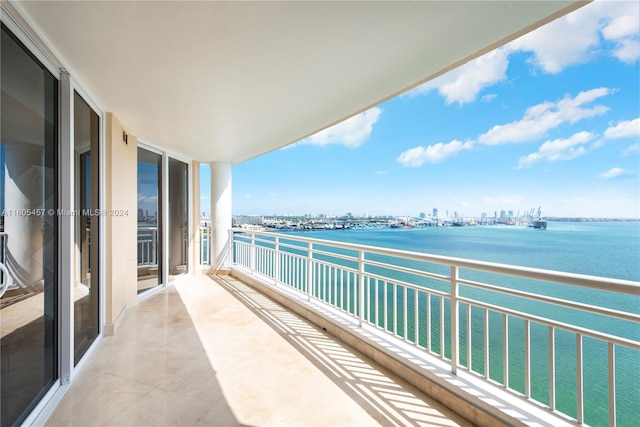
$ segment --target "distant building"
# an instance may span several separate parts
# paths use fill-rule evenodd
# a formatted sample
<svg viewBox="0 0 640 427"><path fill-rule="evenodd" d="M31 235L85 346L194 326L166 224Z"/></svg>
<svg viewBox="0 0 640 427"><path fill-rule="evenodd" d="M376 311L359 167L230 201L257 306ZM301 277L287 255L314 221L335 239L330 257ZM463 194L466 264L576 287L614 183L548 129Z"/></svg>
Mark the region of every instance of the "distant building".
<svg viewBox="0 0 640 427"><path fill-rule="evenodd" d="M437 208L433 208L433 212L432 216L437 218L438 216L438 210Z"/></svg>
<svg viewBox="0 0 640 427"><path fill-rule="evenodd" d="M265 219L261 216L234 216L232 220L233 221L233 225L234 227L239 226L244 224L249 225L255 225L262 226Z"/></svg>
<svg viewBox="0 0 640 427"><path fill-rule="evenodd" d="M419 215L420 218L423 219L427 216L426 215L424 212L421 212Z"/></svg>

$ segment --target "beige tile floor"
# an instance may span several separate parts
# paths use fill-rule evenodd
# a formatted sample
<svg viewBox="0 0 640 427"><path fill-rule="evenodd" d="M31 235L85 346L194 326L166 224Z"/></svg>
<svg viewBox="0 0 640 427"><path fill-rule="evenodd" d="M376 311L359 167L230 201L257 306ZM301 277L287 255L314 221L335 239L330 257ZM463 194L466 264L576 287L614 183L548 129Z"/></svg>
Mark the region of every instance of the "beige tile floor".
<svg viewBox="0 0 640 427"><path fill-rule="evenodd" d="M184 278L165 290L130 309L115 336L105 337L46 424L52 426L84 426L95 425L128 426L202 425L219 426L249 425L254 426L348 426L401 425L444 426L469 424L361 355L244 284L229 277L190 276Z"/></svg>

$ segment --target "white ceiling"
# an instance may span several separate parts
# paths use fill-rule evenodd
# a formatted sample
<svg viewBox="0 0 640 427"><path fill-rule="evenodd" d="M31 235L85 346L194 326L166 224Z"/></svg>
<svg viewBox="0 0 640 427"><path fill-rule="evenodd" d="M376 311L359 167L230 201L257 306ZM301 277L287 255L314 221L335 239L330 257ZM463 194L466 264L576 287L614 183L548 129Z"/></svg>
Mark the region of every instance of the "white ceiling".
<svg viewBox="0 0 640 427"><path fill-rule="evenodd" d="M573 1L289 2L118 2L31 1L13 3L102 109L113 112L129 132L152 143L201 161L227 161L235 164L286 145L377 104L581 5Z"/></svg>

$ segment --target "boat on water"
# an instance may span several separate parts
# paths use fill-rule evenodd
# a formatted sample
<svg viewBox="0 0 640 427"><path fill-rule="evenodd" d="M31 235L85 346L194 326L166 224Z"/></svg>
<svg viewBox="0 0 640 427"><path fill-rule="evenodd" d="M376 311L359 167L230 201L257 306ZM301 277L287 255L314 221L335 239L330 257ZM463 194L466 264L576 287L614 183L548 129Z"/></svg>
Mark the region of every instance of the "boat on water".
<svg viewBox="0 0 640 427"><path fill-rule="evenodd" d="M547 221L543 220L537 220L533 222L533 228L538 229L546 229L547 227Z"/></svg>

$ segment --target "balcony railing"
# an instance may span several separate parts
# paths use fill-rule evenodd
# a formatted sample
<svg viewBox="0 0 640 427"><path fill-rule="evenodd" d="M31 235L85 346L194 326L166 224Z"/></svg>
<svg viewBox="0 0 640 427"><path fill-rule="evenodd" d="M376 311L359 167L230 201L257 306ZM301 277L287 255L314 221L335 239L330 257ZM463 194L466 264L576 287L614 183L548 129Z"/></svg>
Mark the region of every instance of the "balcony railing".
<svg viewBox="0 0 640 427"><path fill-rule="evenodd" d="M211 227L205 226L200 226L200 265L210 265L211 241Z"/></svg>
<svg viewBox="0 0 640 427"><path fill-rule="evenodd" d="M158 238L158 228L155 226L139 226L137 233L137 247L138 265L157 265L158 261L157 258L158 250L157 252Z"/></svg>
<svg viewBox="0 0 640 427"><path fill-rule="evenodd" d="M332 307L358 320L360 325L367 324L449 362L453 374L463 369L581 423L637 425L637 383L625 373L630 367L640 366L640 344L638 336L640 282L596 277L313 239L296 236L233 229L232 233L232 263L278 286L285 286L304 294L306 298Z"/></svg>

